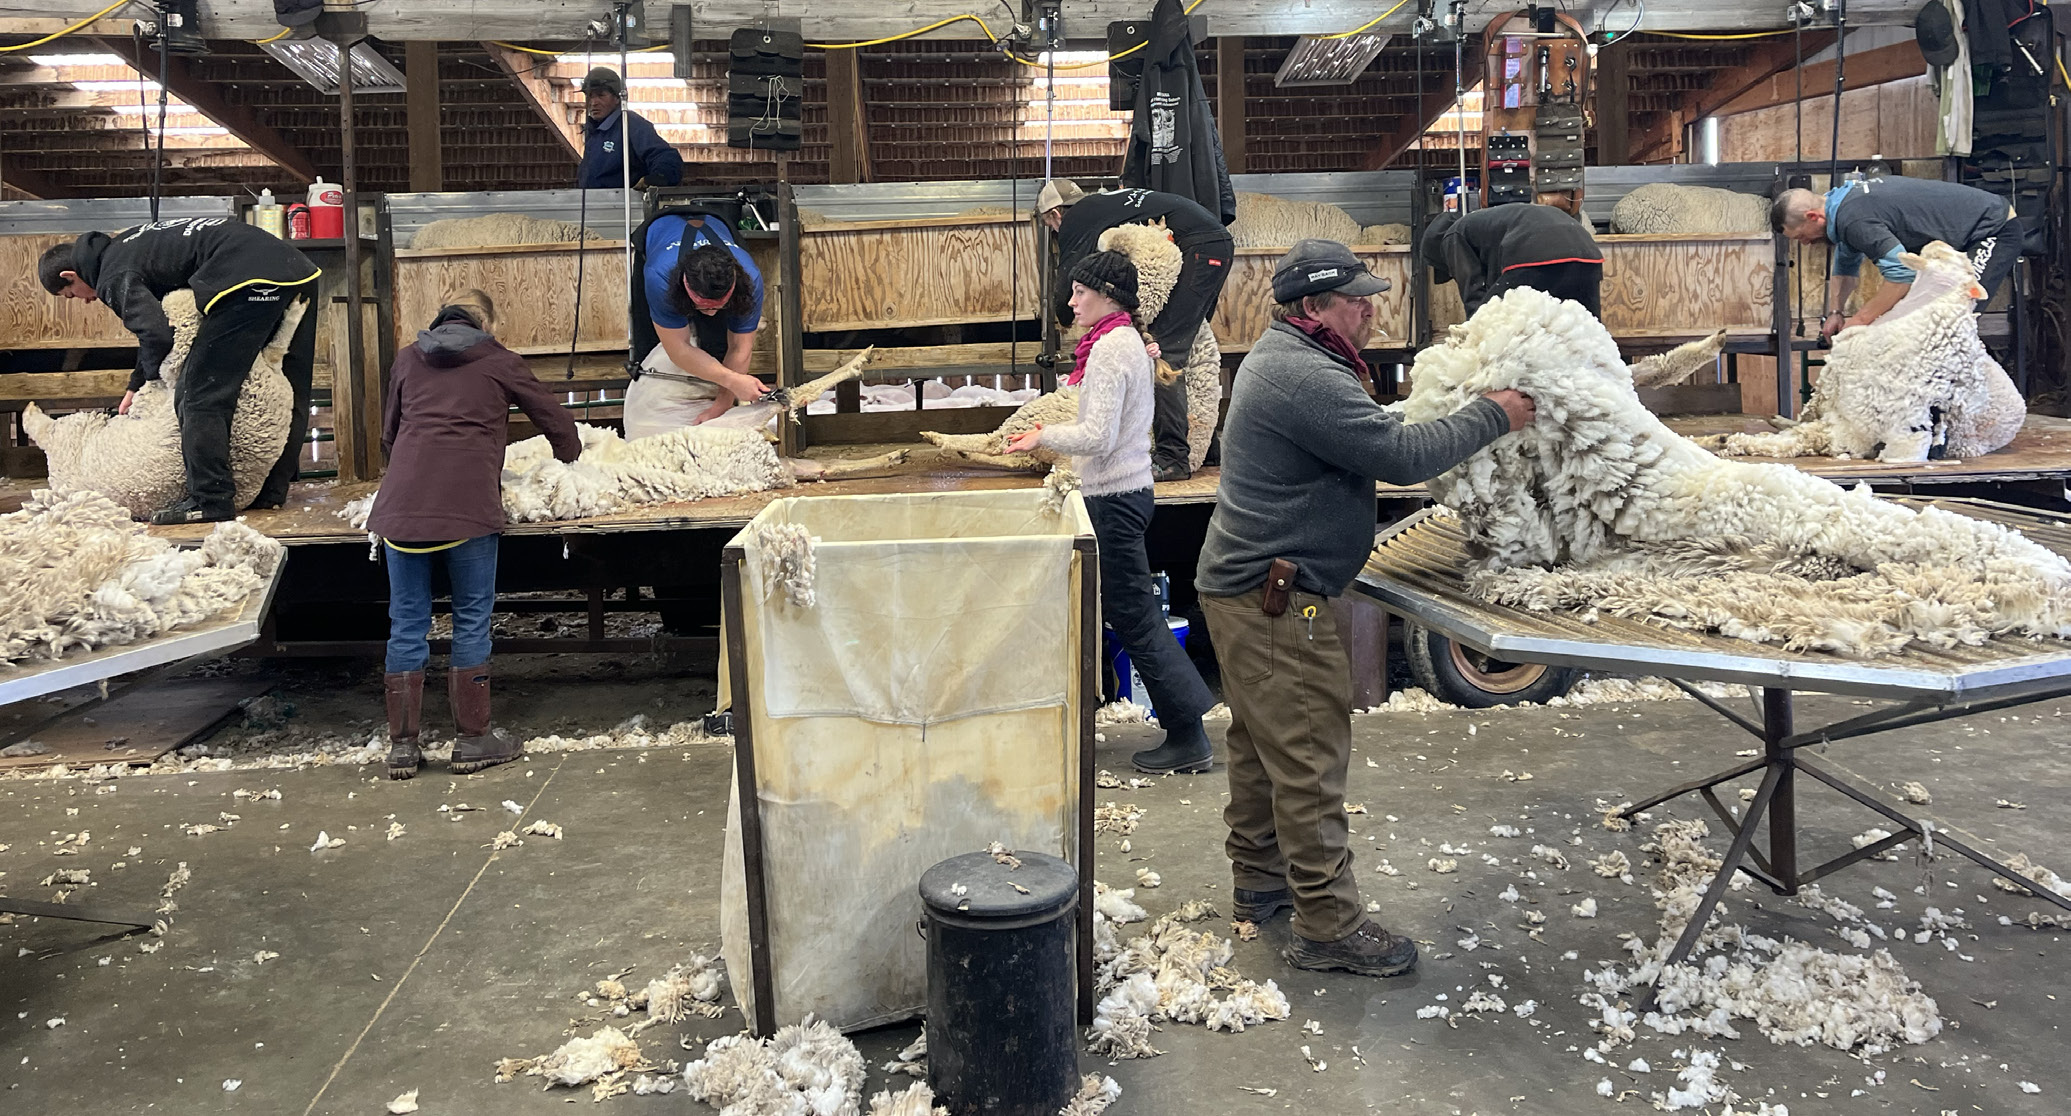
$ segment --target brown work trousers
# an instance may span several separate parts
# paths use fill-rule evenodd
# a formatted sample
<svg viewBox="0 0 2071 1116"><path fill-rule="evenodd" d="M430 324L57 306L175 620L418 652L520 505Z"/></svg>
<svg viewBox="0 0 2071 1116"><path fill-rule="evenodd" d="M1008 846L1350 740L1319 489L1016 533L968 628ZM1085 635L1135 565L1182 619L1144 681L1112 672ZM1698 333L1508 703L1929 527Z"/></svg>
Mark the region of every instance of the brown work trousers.
<svg viewBox="0 0 2071 1116"><path fill-rule="evenodd" d="M1331 601L1315 594L1294 593L1283 616L1270 617L1261 612L1263 588L1233 597L1200 597L1220 669L1224 694L1232 715L1226 739L1230 796L1225 812L1234 887L1258 892L1290 887L1295 901L1294 932L1313 942L1334 942L1351 935L1366 918L1353 872L1344 802L1351 746L1350 717L1352 691L1348 658L1337 632Z"/></svg>

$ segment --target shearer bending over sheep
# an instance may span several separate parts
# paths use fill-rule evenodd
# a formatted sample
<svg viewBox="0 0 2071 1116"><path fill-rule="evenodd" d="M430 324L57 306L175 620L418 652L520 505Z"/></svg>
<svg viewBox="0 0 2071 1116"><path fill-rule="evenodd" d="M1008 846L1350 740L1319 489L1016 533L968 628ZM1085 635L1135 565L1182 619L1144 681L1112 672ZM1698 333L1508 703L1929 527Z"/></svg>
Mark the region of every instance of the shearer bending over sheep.
<svg viewBox="0 0 2071 1116"><path fill-rule="evenodd" d="M1009 453L1023 453L1045 445L1054 452L1070 453L1098 543L1102 610L1140 673L1166 737L1158 748L1135 753L1131 760L1138 769L1153 774L1206 772L1213 761L1213 748L1201 720L1215 701L1164 620L1145 549L1144 534L1154 512L1150 440L1156 379L1136 314L1139 278L1135 264L1120 251L1105 250L1083 258L1070 276L1072 311L1091 324L1074 354L1084 375L1078 395L1076 422L1037 426L1010 441Z"/></svg>
<svg viewBox="0 0 2071 1116"><path fill-rule="evenodd" d="M652 218L635 233L639 280L634 286L635 353L641 363L624 401L625 435L630 441L716 418L739 402L755 402L769 389L747 371L762 318L763 280L749 253L736 243L720 217L698 213L667 213Z"/></svg>
<svg viewBox="0 0 2071 1116"><path fill-rule="evenodd" d="M386 652L384 687L390 740L389 777L410 779L421 764L419 716L429 652L433 566L443 564L451 581L453 629L448 695L456 726L451 769L461 775L518 758L523 745L491 725L489 667L497 557L505 516L500 487L510 406L515 404L540 427L559 461L574 462L582 450L574 422L519 357L494 339L495 309L487 294L471 289L453 294L415 344L397 354L384 411L382 448L390 464L366 527L381 539L389 578L391 633Z"/></svg>
<svg viewBox="0 0 2071 1116"><path fill-rule="evenodd" d="M1821 335L1830 338L1845 328L1870 324L1887 313L1902 299L1917 276L1900 258L1901 253L1919 254L1935 240L1959 248L1968 258L1985 294L1976 304L1980 310L2010 274L2022 250L2023 227L2006 198L1972 187L1934 180L1883 177L1845 183L1822 196L1806 189L1790 189L1779 195L1770 212L1773 229L1792 240L1807 244L1834 243L1827 304L1832 311L1822 324ZM1856 287L1863 260L1871 260L1887 282L1854 316L1841 312Z"/></svg>
<svg viewBox="0 0 2071 1116"><path fill-rule="evenodd" d="M1471 317L1488 300L1516 287L1531 287L1580 304L1599 319L1603 256L1588 225L1558 207L1538 204L1508 204L1464 214L1444 213L1432 221L1425 234L1422 252L1436 282L1457 281L1467 317Z"/></svg>
<svg viewBox="0 0 2071 1116"><path fill-rule="evenodd" d="M230 447L233 414L247 373L282 324L291 301L308 299L320 272L316 265L287 243L255 227L225 218L190 218L137 226L111 236L95 231L45 251L39 262L39 280L52 295L106 304L139 340L138 362L119 409L125 413L144 382L159 378L159 367L174 347L174 332L160 301L176 289L190 288L203 318L183 366L179 369L175 395L187 496L150 516L159 525L231 520L237 513ZM317 313L303 313L281 366L293 392L293 412L283 452L250 506L275 509L283 504L296 474L310 406Z"/></svg>
<svg viewBox="0 0 2071 1116"><path fill-rule="evenodd" d="M1408 426L1371 398L1369 373L1358 354L1372 327L1372 295L1388 289L1341 243L1313 239L1300 242L1275 266L1273 321L1238 368L1223 435L1226 448L1220 488L1202 551L1196 581L1232 716L1226 736L1230 797L1226 809L1235 919L1261 923L1292 905L1294 938L1286 958L1297 967L1383 977L1408 972L1417 962L1416 946L1366 917L1352 869L1343 804L1351 743L1349 666L1335 626L1332 600L1350 585L1372 549L1375 526L1374 482L1419 483L1447 471L1534 418L1533 400L1512 389L1489 392L1429 424Z"/></svg>
<svg viewBox="0 0 2071 1116"><path fill-rule="evenodd" d="M1071 277L1079 261L1097 251L1101 234L1117 226L1162 220L1182 254L1181 272L1165 304L1146 328L1156 347L1151 354L1175 368L1185 367L1202 326L1213 315L1234 256L1233 240L1221 220L1197 203L1178 194L1136 189L1087 195L1068 179L1045 183L1037 203L1039 218L1057 235L1058 283L1051 302L1061 325L1073 324ZM1156 481L1186 480L1192 473L1187 435L1189 430L1186 384L1176 379L1157 388L1155 395L1153 474ZM1076 374L1067 382L1078 383Z"/></svg>

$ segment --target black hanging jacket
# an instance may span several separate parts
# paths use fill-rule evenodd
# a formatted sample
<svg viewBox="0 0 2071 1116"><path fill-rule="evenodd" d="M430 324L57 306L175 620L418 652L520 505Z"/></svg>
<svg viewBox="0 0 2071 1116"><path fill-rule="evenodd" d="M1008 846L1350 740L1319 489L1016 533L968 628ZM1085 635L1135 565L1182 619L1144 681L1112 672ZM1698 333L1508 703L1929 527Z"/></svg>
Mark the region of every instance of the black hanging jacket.
<svg viewBox="0 0 2071 1116"><path fill-rule="evenodd" d="M1180 0L1159 0L1154 11L1141 83L1137 95L1122 178L1125 187L1150 189L1188 197L1218 216L1226 227L1236 219L1236 201L1216 126L1195 60L1190 25Z"/></svg>

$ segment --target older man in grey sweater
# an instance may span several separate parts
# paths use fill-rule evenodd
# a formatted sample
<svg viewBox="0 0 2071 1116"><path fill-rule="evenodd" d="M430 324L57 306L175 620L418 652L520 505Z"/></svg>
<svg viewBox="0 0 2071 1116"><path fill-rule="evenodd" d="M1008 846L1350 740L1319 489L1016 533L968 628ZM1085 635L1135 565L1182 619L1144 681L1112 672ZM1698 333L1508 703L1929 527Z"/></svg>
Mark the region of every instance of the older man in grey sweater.
<svg viewBox="0 0 2071 1116"><path fill-rule="evenodd" d="M1376 480L1407 484L1428 480L1534 419L1533 401L1514 390L1491 393L1441 421L1409 426L1374 402L1360 349L1372 331L1372 295L1387 289L1345 246L1332 241L1304 240L1280 260L1273 278L1274 320L1237 370L1223 436L1223 471L1196 579L1232 717L1226 738L1230 799L1225 811L1237 919L1258 923L1291 906L1295 911L1289 961L1298 967L1391 977L1415 967L1415 944L1366 918L1352 870L1343 802L1350 747L1351 686L1348 660L1336 630L1330 601L1350 585L1371 550L1376 524Z"/></svg>

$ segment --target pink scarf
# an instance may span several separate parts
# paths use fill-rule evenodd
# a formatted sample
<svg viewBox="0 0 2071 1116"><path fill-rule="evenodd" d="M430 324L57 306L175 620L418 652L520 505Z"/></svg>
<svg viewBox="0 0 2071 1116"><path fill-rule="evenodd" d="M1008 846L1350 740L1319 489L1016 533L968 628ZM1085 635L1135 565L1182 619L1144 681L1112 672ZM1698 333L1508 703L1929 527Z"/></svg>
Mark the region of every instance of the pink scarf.
<svg viewBox="0 0 2071 1116"><path fill-rule="evenodd" d="M1089 354L1097 341L1112 330L1131 324L1131 316L1125 311L1117 311L1095 322L1077 343L1074 352L1075 367L1066 380L1067 385L1075 386L1083 379Z"/></svg>
<svg viewBox="0 0 2071 1116"><path fill-rule="evenodd" d="M1300 330L1325 349L1349 361L1362 384L1371 383L1371 371L1360 355L1342 335L1317 320L1291 314L1285 321Z"/></svg>

